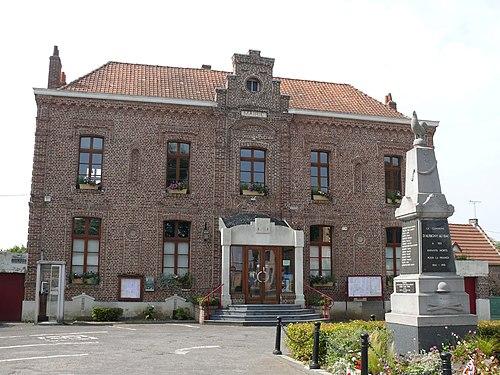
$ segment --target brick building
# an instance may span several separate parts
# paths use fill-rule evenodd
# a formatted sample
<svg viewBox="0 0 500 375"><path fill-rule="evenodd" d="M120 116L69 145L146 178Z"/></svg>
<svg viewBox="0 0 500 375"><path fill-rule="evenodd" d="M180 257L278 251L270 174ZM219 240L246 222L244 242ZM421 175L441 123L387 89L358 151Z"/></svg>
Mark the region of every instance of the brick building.
<svg viewBox="0 0 500 375"><path fill-rule="evenodd" d="M149 302L161 303L176 293L183 297L205 294L222 283L222 303L304 303L305 294L316 293L308 288L311 275L317 289L332 295L336 301L346 301L348 275L381 275L386 298L392 277L397 274L400 261L400 223L394 219L394 211L404 187L404 156L414 140L407 117L398 112L390 93L383 104L350 85L273 77L274 59L262 57L259 51L233 55L233 72L216 71L207 66L197 69L110 62L66 85L57 46L50 61L48 89L35 89L37 116L28 243L29 255L23 318L33 317L37 260L66 261L68 280L65 290L68 305L83 293L97 303L142 307ZM430 122L435 128L429 133L429 144L438 122ZM169 275L179 275L184 287Z"/></svg>

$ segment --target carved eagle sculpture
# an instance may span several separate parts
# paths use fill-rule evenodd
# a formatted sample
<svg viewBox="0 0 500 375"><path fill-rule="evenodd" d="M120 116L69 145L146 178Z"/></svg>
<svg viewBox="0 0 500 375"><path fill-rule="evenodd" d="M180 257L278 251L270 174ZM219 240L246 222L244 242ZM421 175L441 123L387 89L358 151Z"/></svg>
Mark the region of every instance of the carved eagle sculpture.
<svg viewBox="0 0 500 375"><path fill-rule="evenodd" d="M417 117L417 115L415 111L413 111L413 115L411 121L411 128L413 132L415 135L415 140L414 144L421 144L425 142L424 140L425 138L427 128L429 127L427 123L425 122L420 123Z"/></svg>

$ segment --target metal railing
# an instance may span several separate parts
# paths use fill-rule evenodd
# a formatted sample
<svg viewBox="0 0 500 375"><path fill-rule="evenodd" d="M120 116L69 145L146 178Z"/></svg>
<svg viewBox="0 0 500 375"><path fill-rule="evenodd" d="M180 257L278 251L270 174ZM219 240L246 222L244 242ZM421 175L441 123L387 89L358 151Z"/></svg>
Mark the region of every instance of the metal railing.
<svg viewBox="0 0 500 375"><path fill-rule="evenodd" d="M221 289L224 284L222 283L202 298L199 303L200 307L202 307L204 311L204 319L206 320L210 319L210 316L211 296L218 292L218 306L219 310L222 306L221 301Z"/></svg>
<svg viewBox="0 0 500 375"><path fill-rule="evenodd" d="M304 287L320 295L323 299L322 311L323 317L324 318L329 320L330 318L330 310L334 303L334 302L333 298L322 292L304 283Z"/></svg>

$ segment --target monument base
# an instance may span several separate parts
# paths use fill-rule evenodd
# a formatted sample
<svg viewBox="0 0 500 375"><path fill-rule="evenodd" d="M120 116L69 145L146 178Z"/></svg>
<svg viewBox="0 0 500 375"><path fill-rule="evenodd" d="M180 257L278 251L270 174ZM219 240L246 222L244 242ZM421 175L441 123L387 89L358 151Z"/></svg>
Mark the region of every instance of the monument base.
<svg viewBox="0 0 500 375"><path fill-rule="evenodd" d="M387 313L385 316L386 323L388 328L392 333L394 340L394 347L397 353L403 355L409 352L414 353L418 353L423 350L428 351L434 346L441 350L445 344L457 343L457 337L462 338L468 334L477 330L477 316L470 314L432 316L428 315L412 316L394 313Z"/></svg>

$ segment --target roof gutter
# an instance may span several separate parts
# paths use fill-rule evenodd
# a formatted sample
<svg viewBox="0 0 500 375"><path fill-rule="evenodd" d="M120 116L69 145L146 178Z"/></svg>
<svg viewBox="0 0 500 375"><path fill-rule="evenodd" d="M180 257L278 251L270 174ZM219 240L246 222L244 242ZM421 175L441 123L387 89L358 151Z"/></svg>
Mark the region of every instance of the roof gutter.
<svg viewBox="0 0 500 375"><path fill-rule="evenodd" d="M204 107L217 107L217 103L213 101L186 99L171 98L144 96L116 94L83 92L41 88L34 88L34 94L47 96L73 98L81 98L103 100L107 100L126 101L148 103L182 105ZM380 116L356 114L337 112L290 108L287 113L299 115L338 118L347 119L379 122L405 124L410 124L410 118L396 118ZM439 121L434 121L424 120L429 126L436 127L439 125Z"/></svg>

